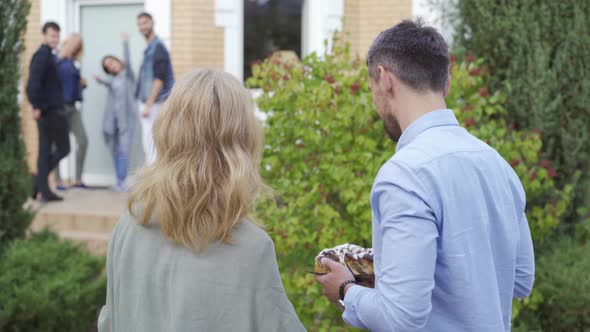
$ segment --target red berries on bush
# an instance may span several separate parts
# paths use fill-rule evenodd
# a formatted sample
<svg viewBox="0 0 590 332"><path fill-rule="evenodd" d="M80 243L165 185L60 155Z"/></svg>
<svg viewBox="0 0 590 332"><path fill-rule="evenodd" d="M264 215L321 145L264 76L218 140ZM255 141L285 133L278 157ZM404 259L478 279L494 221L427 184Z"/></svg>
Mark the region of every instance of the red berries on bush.
<svg viewBox="0 0 590 332"><path fill-rule="evenodd" d="M475 120L474 118L470 118L465 120L464 121L465 126L469 128L470 127L471 127L475 124Z"/></svg>
<svg viewBox="0 0 590 332"><path fill-rule="evenodd" d="M486 87L482 88L480 90L480 95L485 98L489 96L489 93Z"/></svg>
<svg viewBox="0 0 590 332"><path fill-rule="evenodd" d="M481 72L480 68L474 68L470 70L468 71L470 72L468 72L470 76L478 76L482 73Z"/></svg>
<svg viewBox="0 0 590 332"><path fill-rule="evenodd" d="M546 168L544 169L549 169L551 166L551 161L547 160L542 160L540 163L541 167Z"/></svg>

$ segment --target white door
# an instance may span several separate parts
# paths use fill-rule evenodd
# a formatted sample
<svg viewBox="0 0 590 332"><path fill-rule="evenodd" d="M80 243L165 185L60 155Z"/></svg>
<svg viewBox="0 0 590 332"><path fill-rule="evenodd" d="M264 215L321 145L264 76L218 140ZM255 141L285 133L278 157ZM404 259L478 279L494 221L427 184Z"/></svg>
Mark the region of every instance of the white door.
<svg viewBox="0 0 590 332"><path fill-rule="evenodd" d="M102 132L102 122L107 94L106 88L96 83L93 78L95 74L106 77L101 65L101 60L105 55L110 54L122 59L123 52L122 47L121 32L128 32L130 37L131 65L136 74L141 63L143 51L146 46L145 40L138 31L136 25L136 16L144 7L142 2L135 4L118 4L114 5L98 4L85 4L81 2L79 9L79 16L80 32L84 41L84 52L82 60L82 76L88 80L88 88L84 91L82 107L82 117L87 131L89 143L84 173L84 180L91 185L110 185L115 183L115 176L113 160L104 140ZM143 162L144 158L141 144L139 123L135 125L134 142L131 147L130 166L130 176ZM139 122L139 117L135 120Z"/></svg>

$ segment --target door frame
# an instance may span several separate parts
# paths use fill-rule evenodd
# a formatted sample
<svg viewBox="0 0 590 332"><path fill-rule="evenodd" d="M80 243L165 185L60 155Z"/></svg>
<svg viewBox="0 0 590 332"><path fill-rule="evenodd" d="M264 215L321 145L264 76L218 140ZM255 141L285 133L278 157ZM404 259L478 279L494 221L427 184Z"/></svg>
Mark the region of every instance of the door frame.
<svg viewBox="0 0 590 332"><path fill-rule="evenodd" d="M72 8L72 12L71 19L73 22L74 31L79 32L81 27L80 24L81 8L84 6L100 6L123 5L145 5L145 0L74 0L70 2Z"/></svg>
<svg viewBox="0 0 590 332"><path fill-rule="evenodd" d="M331 47L331 38L334 32L338 31L342 31L342 20L344 13L344 0L303 0L302 19L302 57L316 51L321 56ZM224 28L224 70L232 74L242 81L243 80L244 42L244 9L243 0L215 0L215 26ZM329 40L328 49L326 50L324 43L325 38Z"/></svg>
<svg viewBox="0 0 590 332"><path fill-rule="evenodd" d="M145 1L141 0L72 0L71 3L73 9L72 12L71 19L73 22L74 31L81 32L81 12L84 7L109 6L126 5L141 5L145 6ZM84 172L83 177L84 181L90 185L107 186L112 185L115 179L114 174L105 174ZM75 167L75 153L71 153L67 158L68 163L72 168L68 167L69 175L73 174ZM128 178L132 180L135 174L129 174Z"/></svg>
<svg viewBox="0 0 590 332"><path fill-rule="evenodd" d="M156 23L156 32L165 45L170 49L171 25L171 0L40 0L40 18L41 24L48 21L55 21L62 27L62 38L73 32L79 32L80 28L80 11L82 6L119 5L125 5L129 4L142 5L146 11L152 14ZM73 179L75 170L75 153L71 153L60 162L60 170L63 178ZM94 185L110 185L113 181L113 177L109 175L89 173L85 172L82 179L89 184ZM71 142L76 140L71 137Z"/></svg>

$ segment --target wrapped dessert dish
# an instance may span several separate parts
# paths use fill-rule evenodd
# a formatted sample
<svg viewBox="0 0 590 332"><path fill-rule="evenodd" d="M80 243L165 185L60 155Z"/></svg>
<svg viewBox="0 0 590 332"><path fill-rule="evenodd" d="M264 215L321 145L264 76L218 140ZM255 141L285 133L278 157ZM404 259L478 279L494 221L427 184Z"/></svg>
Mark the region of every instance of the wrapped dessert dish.
<svg viewBox="0 0 590 332"><path fill-rule="evenodd" d="M321 258L327 258L344 265L351 271L356 281L361 285L373 288L374 286L373 255L373 250L370 248L365 248L352 244L347 243L335 247L322 250L315 259L314 269L314 273L322 275L328 273L329 269L321 263Z"/></svg>

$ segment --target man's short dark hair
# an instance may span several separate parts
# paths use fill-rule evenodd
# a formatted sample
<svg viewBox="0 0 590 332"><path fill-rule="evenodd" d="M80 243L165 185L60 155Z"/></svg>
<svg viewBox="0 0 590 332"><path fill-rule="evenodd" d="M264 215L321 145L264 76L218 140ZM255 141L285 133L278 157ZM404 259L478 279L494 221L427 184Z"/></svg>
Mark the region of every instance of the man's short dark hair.
<svg viewBox="0 0 590 332"><path fill-rule="evenodd" d="M52 21L49 21L44 24L42 28L42 33L44 34L50 29L54 30L58 32L61 30L58 24Z"/></svg>
<svg viewBox="0 0 590 332"><path fill-rule="evenodd" d="M423 92L429 89L433 91L444 91L449 77L449 59L448 46L443 37L436 29L424 25L423 21L419 19L415 21L406 20L380 33L369 49L367 57L367 63L371 77L378 80L377 67L380 65L390 71L406 84L419 92Z"/></svg>
<svg viewBox="0 0 590 332"><path fill-rule="evenodd" d="M137 17L137 19L139 19L143 17L147 18L152 21L153 21L153 19L152 15L146 12L140 12Z"/></svg>

